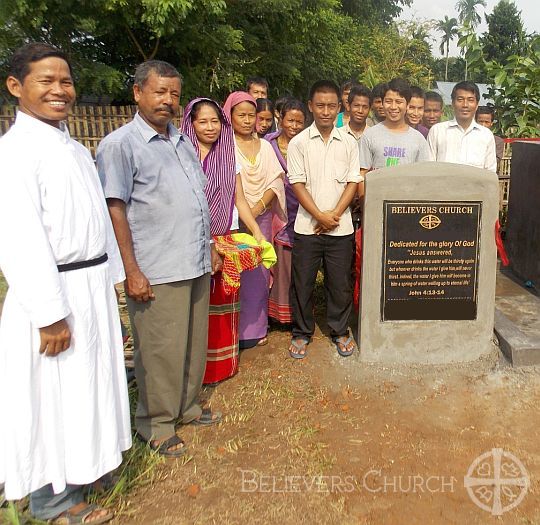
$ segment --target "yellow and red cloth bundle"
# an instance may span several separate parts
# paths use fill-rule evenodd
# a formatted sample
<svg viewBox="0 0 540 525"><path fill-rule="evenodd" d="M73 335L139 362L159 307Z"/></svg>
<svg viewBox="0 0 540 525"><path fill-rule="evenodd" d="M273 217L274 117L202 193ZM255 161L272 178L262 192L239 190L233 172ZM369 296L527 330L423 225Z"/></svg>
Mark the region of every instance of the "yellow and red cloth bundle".
<svg viewBox="0 0 540 525"><path fill-rule="evenodd" d="M240 286L240 275L242 271L251 270L262 264L267 268L273 266L277 260L276 254L273 246L268 242L264 242L260 246L253 237L247 234L231 234L233 235L214 236L215 247L218 253L223 257L222 280L225 293L230 294L237 290Z"/></svg>

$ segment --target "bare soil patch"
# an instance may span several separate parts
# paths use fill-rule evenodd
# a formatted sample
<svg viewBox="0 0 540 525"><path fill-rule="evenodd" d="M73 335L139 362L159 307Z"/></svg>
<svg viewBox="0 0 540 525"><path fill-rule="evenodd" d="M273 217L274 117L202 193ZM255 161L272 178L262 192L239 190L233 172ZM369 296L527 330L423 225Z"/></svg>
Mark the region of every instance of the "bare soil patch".
<svg viewBox="0 0 540 525"><path fill-rule="evenodd" d="M122 503L116 524L281 524L285 523L336 524L531 524L540 523L539 493L540 445L537 436L539 425L540 381L537 369L512 369L499 360L496 347L492 357L476 363L442 367L392 367L363 363L357 355L342 359L324 335L318 331L305 360L297 361L288 356L289 333L274 329L269 346L242 352L239 374L205 393L214 408L224 411L224 421L215 428L181 427L178 432L188 443L190 456L181 461L169 460L161 465L152 483L134 490ZM521 505L497 518L474 504L464 487L464 477L476 457L495 448L505 449L522 461L530 476L531 486Z"/></svg>
<svg viewBox="0 0 540 525"><path fill-rule="evenodd" d="M392 524L540 524L540 443L538 439L540 395L540 370L536 368L514 369L507 366L495 347L491 358L468 364L435 367L417 366L390 367L361 362L359 354L342 359L324 334L318 330L305 360L297 361L288 357L289 332L275 328L270 333L268 346L242 352L239 373L233 378L203 392L214 408L224 411L224 420L218 427L180 427L179 433L189 445L189 454L181 460L156 461L143 454L139 444L129 460L138 463L136 478L131 478L129 487L117 487L116 506L117 516L113 523L174 525L195 524ZM474 459L496 447L514 454L524 465L530 477L530 487L522 503L498 518L474 505L464 486L464 477ZM20 523L32 523L27 514L22 514Z"/></svg>

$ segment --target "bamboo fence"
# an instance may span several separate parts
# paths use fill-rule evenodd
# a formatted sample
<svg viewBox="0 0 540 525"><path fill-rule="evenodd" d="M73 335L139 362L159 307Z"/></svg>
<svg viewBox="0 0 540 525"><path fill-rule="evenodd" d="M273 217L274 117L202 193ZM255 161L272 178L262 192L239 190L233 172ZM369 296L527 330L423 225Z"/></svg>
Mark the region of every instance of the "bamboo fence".
<svg viewBox="0 0 540 525"><path fill-rule="evenodd" d="M118 128L131 121L137 110L137 106L74 106L67 121L71 137L79 142L89 149L93 157L95 158L96 149L100 141L108 134ZM16 113L16 106L0 106L0 136L7 132L9 128L14 122ZM180 124L177 119L174 124Z"/></svg>
<svg viewBox="0 0 540 525"><path fill-rule="evenodd" d="M138 107L129 105L130 106L74 106L68 120L69 131L72 137L89 149L94 159L97 146L106 135L132 120ZM499 163L498 171L500 190L500 208L502 223L506 217L510 180L511 158L511 147L513 139L506 139L503 159ZM0 136L5 134L14 121L16 112L16 106L0 106ZM180 125L179 119L175 119L175 124Z"/></svg>

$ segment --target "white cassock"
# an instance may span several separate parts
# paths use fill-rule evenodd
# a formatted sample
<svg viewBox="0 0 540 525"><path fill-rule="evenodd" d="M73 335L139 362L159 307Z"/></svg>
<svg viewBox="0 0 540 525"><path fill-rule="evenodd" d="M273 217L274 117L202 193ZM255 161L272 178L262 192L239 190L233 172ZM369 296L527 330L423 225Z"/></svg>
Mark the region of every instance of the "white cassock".
<svg viewBox="0 0 540 525"><path fill-rule="evenodd" d="M18 499L51 482L55 493L63 492L66 483L79 485L91 483L120 464L122 460L121 452L131 447L129 409L122 341L114 284L124 280L124 272L102 190L91 156L84 147L71 139L67 130L59 130L19 111L15 124L0 141L0 266L9 284L0 324L0 483L4 482L6 499ZM39 353L40 339L39 329L65 318L72 333L71 347L54 358ZM57 264L92 260L108 253L109 261L97 266L58 273Z"/></svg>

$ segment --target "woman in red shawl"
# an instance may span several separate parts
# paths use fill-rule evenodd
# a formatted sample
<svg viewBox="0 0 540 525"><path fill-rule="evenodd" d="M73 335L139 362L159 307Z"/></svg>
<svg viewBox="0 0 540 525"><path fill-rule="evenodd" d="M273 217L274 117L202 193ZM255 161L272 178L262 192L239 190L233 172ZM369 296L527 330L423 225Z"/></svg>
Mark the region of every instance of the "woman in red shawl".
<svg viewBox="0 0 540 525"><path fill-rule="evenodd" d="M209 204L211 233L213 237L227 234L238 229L238 216L260 243L265 240L245 198L235 156L233 132L230 122L216 102L206 98L199 98L192 101L186 106L181 131L190 138L198 154L208 180L204 190ZM221 273L216 273L212 278L210 301L208 352L204 383L214 383L230 377L236 373L238 366L238 335L239 293L225 294L223 286Z"/></svg>

